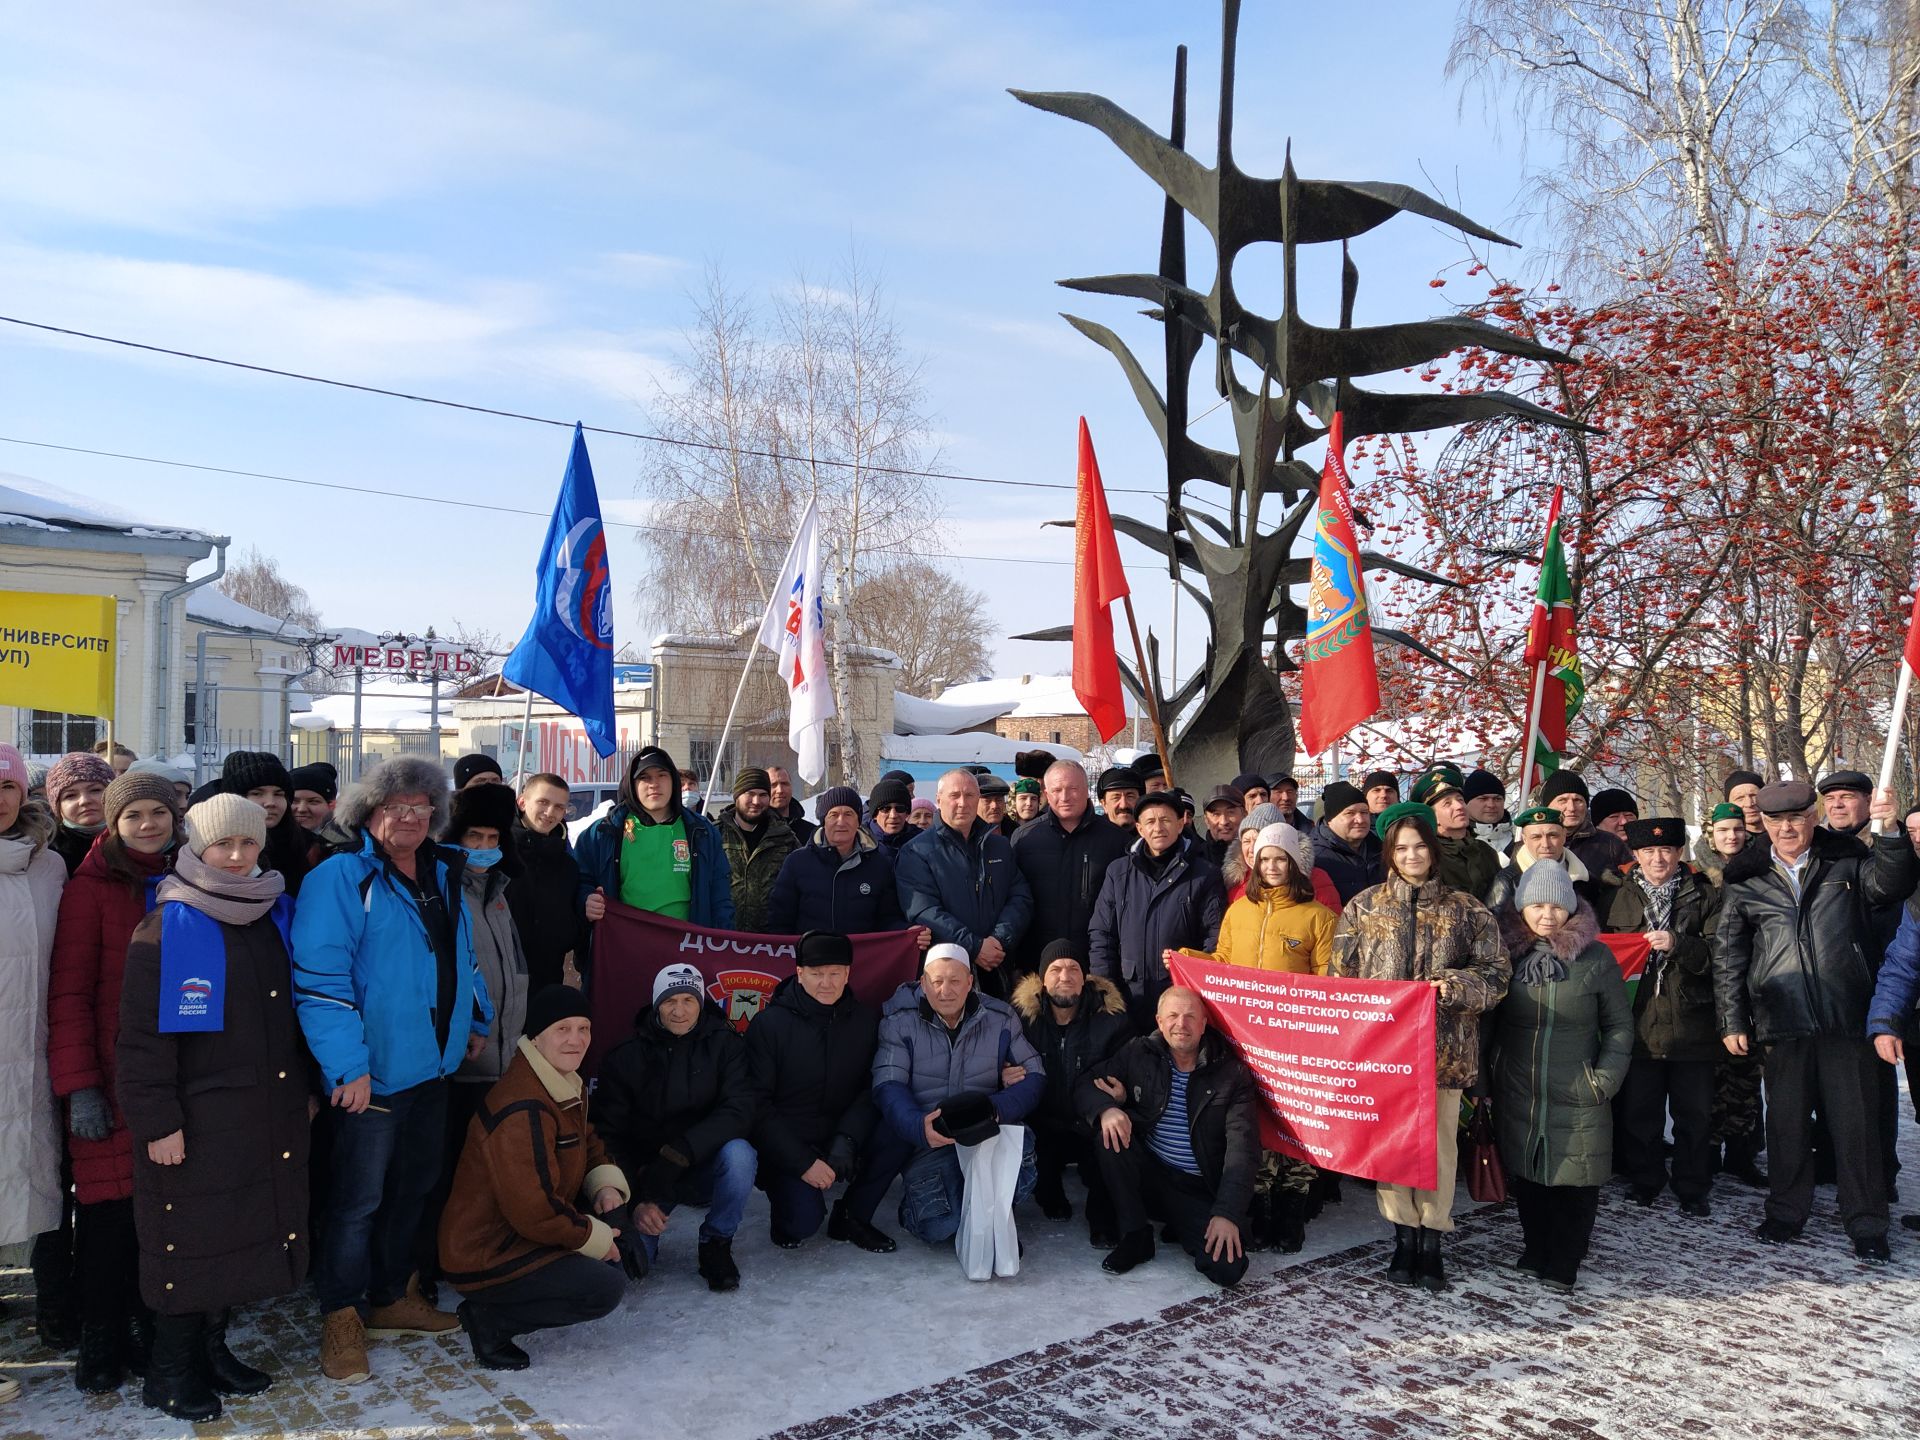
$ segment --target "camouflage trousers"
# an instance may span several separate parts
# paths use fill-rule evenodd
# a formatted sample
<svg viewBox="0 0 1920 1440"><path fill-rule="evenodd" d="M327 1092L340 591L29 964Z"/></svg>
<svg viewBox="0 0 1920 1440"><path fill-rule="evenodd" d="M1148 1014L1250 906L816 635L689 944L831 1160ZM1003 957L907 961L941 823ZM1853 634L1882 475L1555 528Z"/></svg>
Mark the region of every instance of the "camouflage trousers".
<svg viewBox="0 0 1920 1440"><path fill-rule="evenodd" d="M1269 1151L1263 1151L1256 1176L1255 1193L1262 1196L1294 1194L1304 1197L1309 1195L1319 1171L1309 1163Z"/></svg>
<svg viewBox="0 0 1920 1440"><path fill-rule="evenodd" d="M1711 1138L1716 1146L1730 1141L1759 1140L1764 1134L1763 1070L1761 1058L1756 1052L1745 1056L1722 1055L1715 1062L1713 1099L1711 1113Z"/></svg>

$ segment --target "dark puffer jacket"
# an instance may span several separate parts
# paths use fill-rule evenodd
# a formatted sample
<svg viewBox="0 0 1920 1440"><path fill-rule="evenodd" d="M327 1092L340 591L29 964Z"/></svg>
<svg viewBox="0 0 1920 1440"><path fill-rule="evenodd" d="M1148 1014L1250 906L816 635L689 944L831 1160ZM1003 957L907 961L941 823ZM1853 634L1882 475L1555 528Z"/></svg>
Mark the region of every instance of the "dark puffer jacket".
<svg viewBox="0 0 1920 1440"><path fill-rule="evenodd" d="M704 1004L693 1030L677 1037L660 1025L651 1007L639 1013L632 1037L613 1049L601 1063L594 1093L595 1127L614 1162L631 1182L634 1200L663 1204L673 1199L674 1189L687 1172L713 1158L730 1140L747 1138L755 1111L745 1043L716 1007Z"/></svg>
<svg viewBox="0 0 1920 1440"><path fill-rule="evenodd" d="M1713 937L1722 902L1722 892L1703 875L1684 869L1679 882L1668 927L1675 943L1664 959L1655 952L1633 998L1636 1029L1634 1057L1681 1061L1715 1060L1726 1053L1720 1041L1715 1016L1712 971ZM1650 929L1645 893L1631 871L1622 884L1605 890L1606 909L1599 919L1604 933L1643 933Z"/></svg>
<svg viewBox="0 0 1920 1440"><path fill-rule="evenodd" d="M880 845L864 830L856 832L853 854L845 857L821 839L788 853L781 866L766 908L767 934L803 934L814 929L852 935L903 929L907 923L900 907L894 864L895 852Z"/></svg>
<svg viewBox="0 0 1920 1440"><path fill-rule="evenodd" d="M1150 1007L1171 982L1162 956L1166 949L1213 950L1226 909L1226 890L1218 869L1206 863L1192 837L1181 837L1163 870L1155 876L1144 840L1136 840L1128 852L1110 866L1090 928L1089 970L1124 984L1137 1009Z"/></svg>
<svg viewBox="0 0 1920 1440"><path fill-rule="evenodd" d="M1315 868L1325 872L1334 884L1343 905L1363 890L1379 883L1381 878L1380 842L1370 830L1364 834L1359 845L1353 845L1338 836L1323 822L1315 826L1311 836Z"/></svg>
<svg viewBox="0 0 1920 1440"><path fill-rule="evenodd" d="M568 844L564 824L543 836L517 818L512 828L513 845L523 869L514 876L506 898L522 943L532 993L562 980L566 955L574 954L577 968L586 970L591 929L586 920L580 892L580 871ZM510 1048L519 1037L513 1033L502 1037Z"/></svg>
<svg viewBox="0 0 1920 1440"><path fill-rule="evenodd" d="M1187 1097L1192 1148L1202 1176L1214 1199L1211 1213L1245 1229L1261 1155L1254 1081L1245 1064L1218 1032L1210 1030L1202 1037L1198 1062L1188 1081ZM1118 1079L1128 1095L1123 1107L1133 1123L1132 1144L1143 1145L1171 1102L1173 1057L1165 1040L1157 1034L1128 1041L1108 1062L1090 1067L1078 1081L1077 1100L1083 1122L1097 1129L1101 1114L1116 1103L1094 1083L1100 1079Z"/></svg>
<svg viewBox="0 0 1920 1440"><path fill-rule="evenodd" d="M790 976L780 982L767 1006L749 1027L745 1044L757 1112L752 1137L763 1164L782 1174L798 1175L822 1159L842 1178L850 1172L856 1153L867 1144L878 1116L871 1092L871 1069L877 1042L878 1013L846 991L831 1008L818 1003Z"/></svg>
<svg viewBox="0 0 1920 1440"><path fill-rule="evenodd" d="M1501 916L1502 940L1515 965L1537 947L1548 947L1569 969L1564 979L1534 985L1515 978L1497 1012L1493 1086L1495 1122L1503 1161L1514 1176L1548 1186L1600 1186L1612 1175L1613 1123L1611 1101L1624 1083L1633 1047L1634 1025L1618 963L1606 945L1596 942L1592 915L1586 905L1550 943L1535 936L1511 909Z"/></svg>
<svg viewBox="0 0 1920 1440"><path fill-rule="evenodd" d="M1753 844L1729 861L1724 872L1724 905L1717 929L1713 968L1718 1021L1721 1035L1745 1034L1761 1044L1815 1035L1864 1037L1875 978L1872 959L1874 908L1902 903L1913 891L1920 864L1903 832L1877 836L1871 846L1828 830L1815 829L1797 903L1767 844Z"/></svg>
<svg viewBox="0 0 1920 1440"><path fill-rule="evenodd" d="M976 817L966 838L943 822L937 822L896 853L895 871L901 907L909 924L929 926L935 943L957 943L976 961L983 941L990 936L1000 941L1007 958L995 969L977 972L981 992L1002 999L1011 992L1015 976L1014 958L1031 918L1032 892L1014 860L1009 841L994 827Z"/></svg>
<svg viewBox="0 0 1920 1440"><path fill-rule="evenodd" d="M245 925L218 925L227 958L222 1030L163 1034L158 1029L165 905L147 916L132 933L118 1018L118 1094L135 1148L134 1213L140 1248L139 1281L145 1303L167 1315L219 1310L292 1292L305 1279L308 1262L309 1060L295 1014L288 947L272 913ZM147 1159L146 1144L182 1131L186 1158L180 1165L160 1166Z"/></svg>
<svg viewBox="0 0 1920 1440"><path fill-rule="evenodd" d="M1045 1093L1039 1107L1030 1118L1033 1123L1057 1129L1077 1129L1081 1123L1076 1092L1078 1079L1088 1068L1106 1061L1134 1036L1123 994L1113 982L1098 976L1089 976L1072 1019L1065 1026L1055 1023L1044 993L1043 976L1036 974L1022 979L1011 1002L1034 1049L1042 1056L1048 1078Z"/></svg>
<svg viewBox="0 0 1920 1440"><path fill-rule="evenodd" d="M1016 958L1021 971L1031 973L1039 969L1039 957L1047 945L1062 938L1072 941L1083 959L1088 955L1089 930L1109 867L1127 852L1134 833L1106 822L1089 808L1075 829L1068 831L1049 807L1016 832L1011 842L1015 859L1033 895L1033 914Z"/></svg>

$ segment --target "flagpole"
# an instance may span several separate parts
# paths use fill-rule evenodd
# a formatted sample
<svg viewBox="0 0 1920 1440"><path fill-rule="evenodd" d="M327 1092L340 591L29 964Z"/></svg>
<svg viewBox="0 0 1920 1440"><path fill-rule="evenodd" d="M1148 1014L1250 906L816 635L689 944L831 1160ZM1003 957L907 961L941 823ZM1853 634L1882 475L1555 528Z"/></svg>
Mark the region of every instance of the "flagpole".
<svg viewBox="0 0 1920 1440"><path fill-rule="evenodd" d="M1900 664L1890 723L1885 743L1879 775L1878 789L1885 790L1891 788L1905 714L1908 704L1914 672L1903 659Z"/></svg>
<svg viewBox="0 0 1920 1440"><path fill-rule="evenodd" d="M1536 752L1540 737L1540 725L1543 709L1547 667L1545 661L1534 666L1534 681L1532 685L1522 759L1521 788L1522 799L1530 802L1533 792L1533 774Z"/></svg>
<svg viewBox="0 0 1920 1440"><path fill-rule="evenodd" d="M1154 735L1156 748L1169 789L1175 785L1168 744L1157 702L1157 678L1148 670L1129 592L1122 596L1150 722Z"/></svg>
<svg viewBox="0 0 1920 1440"><path fill-rule="evenodd" d="M531 688L525 688L525 705L515 774L517 786L524 791L525 779L525 769L528 745L528 733L530 729L533 694Z"/></svg>
<svg viewBox="0 0 1920 1440"><path fill-rule="evenodd" d="M721 763L752 666L760 648L757 629L748 636L748 653L711 763L713 768L709 781L717 781L722 778ZM766 605L763 609L760 628L764 628L767 617L771 615L779 598L781 581L787 573L806 527L806 517L804 513L801 522L771 589ZM813 509L811 500L808 508Z"/></svg>

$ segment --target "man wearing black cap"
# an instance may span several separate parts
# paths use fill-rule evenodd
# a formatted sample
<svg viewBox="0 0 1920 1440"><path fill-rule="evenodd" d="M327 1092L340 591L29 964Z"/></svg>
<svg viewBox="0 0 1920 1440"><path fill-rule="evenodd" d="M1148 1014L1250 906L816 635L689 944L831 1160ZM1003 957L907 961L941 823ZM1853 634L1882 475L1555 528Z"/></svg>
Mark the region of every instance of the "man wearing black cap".
<svg viewBox="0 0 1920 1440"><path fill-rule="evenodd" d="M1373 830L1373 815L1363 790L1343 780L1328 783L1320 792L1320 820L1311 835L1315 868L1325 871L1335 887L1342 905L1366 888L1381 882L1380 843Z"/></svg>
<svg viewBox="0 0 1920 1440"><path fill-rule="evenodd" d="M1920 863L1897 824L1892 792L1881 791L1871 801L1872 845L1815 826L1816 793L1804 780L1765 785L1758 797L1768 843L1751 846L1729 862L1714 961L1718 1023L1727 1050L1738 1055L1760 1045L1769 1097L1767 1128L1771 1184L1760 1238L1780 1244L1797 1237L1809 1216L1814 1185L1810 1119L1816 1105L1827 1120L1836 1154L1841 1215L1860 1258L1887 1260L1888 1199L1880 1143L1881 1082L1873 1049L1865 1037L1874 976L1865 958L1871 941L1869 907L1900 904L1914 891Z"/></svg>
<svg viewBox="0 0 1920 1440"><path fill-rule="evenodd" d="M1136 810L1143 791L1140 776L1131 767L1111 767L1100 774L1095 786L1095 792L1105 819L1114 825L1130 832L1133 828Z"/></svg>
<svg viewBox="0 0 1920 1440"><path fill-rule="evenodd" d="M869 1148L878 1117L871 1090L871 1068L877 1041L878 1013L854 997L849 988L854 949L845 934L810 930L796 942L794 975L781 981L747 1033L748 1066L758 1104L752 1139L759 1156L759 1183L770 1199L772 1241L782 1249L797 1248L827 1221L829 1236L873 1253L892 1253L896 1244L871 1223L895 1172L861 1173L860 1158ZM847 1187L828 1215L827 1194L843 1181Z"/></svg>
<svg viewBox="0 0 1920 1440"><path fill-rule="evenodd" d="M1054 941L1068 941L1081 956L1087 953L1089 925L1110 865L1127 851L1133 832L1103 821L1092 812L1084 768L1077 762L1059 760L1049 767L1042 783L1045 807L1037 818L1021 828L1012 841L1012 852L1034 900L1032 916L1015 957L1021 974L1037 974L1043 967L1041 956Z"/></svg>
<svg viewBox="0 0 1920 1440"><path fill-rule="evenodd" d="M1631 852L1620 837L1595 828L1590 812L1590 793L1585 779L1575 771L1561 768L1548 777L1541 787L1539 803L1561 811L1568 837L1568 848L1577 856L1596 879L1621 872L1632 862Z"/></svg>
<svg viewBox="0 0 1920 1440"><path fill-rule="evenodd" d="M574 847L582 877L583 900L595 893L630 906L712 928L735 929L730 867L714 823L682 805L678 768L664 749L650 745L633 756L620 787L618 801L608 814L583 832Z"/></svg>
<svg viewBox="0 0 1920 1440"><path fill-rule="evenodd" d="M1237 842L1240 825L1247 813L1239 792L1230 786L1215 786L1204 806L1206 837L1202 845L1211 864L1222 864Z"/></svg>
<svg viewBox="0 0 1920 1440"><path fill-rule="evenodd" d="M1488 845L1503 861L1515 840L1512 821L1506 806L1506 788L1498 776L1483 768L1477 768L1466 775L1462 791L1465 798L1473 837Z"/></svg>
<svg viewBox="0 0 1920 1440"><path fill-rule="evenodd" d="M1623 883L1602 891L1601 929L1607 933L1641 933L1652 950L1634 997L1636 1036L1632 1062L1616 1104L1619 1123L1615 1147L1637 1203L1650 1207L1669 1181L1665 1139L1670 1108L1674 1135L1670 1182L1683 1213L1700 1218L1709 1215L1712 1166L1711 1121L1716 1056L1723 1053L1715 1023L1712 972L1713 933L1721 904L1722 890L1684 864L1687 827L1677 816L1631 821L1625 837L1637 860Z"/></svg>
<svg viewBox="0 0 1920 1440"><path fill-rule="evenodd" d="M767 905L784 860L799 844L787 822L772 810L770 781L767 770L750 766L738 772L733 782L733 801L714 818L730 868L735 929L751 933L765 933Z"/></svg>
<svg viewBox="0 0 1920 1440"><path fill-rule="evenodd" d="M1038 1108L1027 1118L1035 1136L1038 1177L1034 1197L1049 1220L1067 1220L1073 1215L1062 1184L1066 1167L1075 1164L1087 1192L1086 1215L1092 1244L1105 1249L1117 1244L1112 1205L1101 1176L1094 1134L1078 1111L1076 1092L1079 1075L1111 1058L1133 1035L1123 994L1110 980L1089 975L1071 940L1055 940L1042 951L1040 972L1024 977L1011 999L1030 1043L1043 1058L1047 1086Z"/></svg>
<svg viewBox="0 0 1920 1440"><path fill-rule="evenodd" d="M1603 789L1593 795L1589 808L1590 823L1597 829L1616 836L1624 840L1628 824L1639 817L1638 804L1628 791L1616 787Z"/></svg>
<svg viewBox="0 0 1920 1440"><path fill-rule="evenodd" d="M1278 771L1266 775L1265 780L1269 801L1282 812L1283 822L1304 833L1308 827L1308 823L1302 816L1297 806L1299 787L1297 780L1288 772Z"/></svg>
<svg viewBox="0 0 1920 1440"><path fill-rule="evenodd" d="M1144 793L1171 789L1165 773L1165 767L1157 752L1150 751L1136 757L1127 767L1139 777Z"/></svg>
<svg viewBox="0 0 1920 1440"><path fill-rule="evenodd" d="M876 843L891 852L896 852L920 832L908 823L913 798L911 784L889 777L898 772L890 772L876 783L867 803L869 831Z"/></svg>
<svg viewBox="0 0 1920 1440"><path fill-rule="evenodd" d="M1244 772L1235 776L1230 783L1230 788L1238 794L1242 805L1243 813L1269 801L1270 797L1266 777L1256 772Z"/></svg>
<svg viewBox="0 0 1920 1440"><path fill-rule="evenodd" d="M1109 867L1089 929L1089 971L1119 983L1127 993L1130 1013L1139 1034L1151 1031L1158 997L1172 982L1164 960L1166 951L1187 948L1212 951L1227 904L1221 869L1207 861L1196 840L1185 834L1178 802L1167 792L1152 792L1141 798L1138 820L1139 839Z"/></svg>
<svg viewBox="0 0 1920 1440"><path fill-rule="evenodd" d="M1006 780L990 772L978 777L980 796L979 816L982 820L998 829L1003 836L1010 838L1018 826L1007 814L1007 804L1011 786Z"/></svg>
<svg viewBox="0 0 1920 1440"><path fill-rule="evenodd" d="M453 787L456 792L480 784L504 784L503 772L497 760L486 754L477 752L461 756L455 762L453 768Z"/></svg>
<svg viewBox="0 0 1920 1440"><path fill-rule="evenodd" d="M1872 783L1866 775L1854 770L1842 770L1831 773L1819 781L1817 789L1823 803L1825 827L1840 834L1859 837L1869 824L1868 810L1872 793Z"/></svg>
<svg viewBox="0 0 1920 1440"><path fill-rule="evenodd" d="M1402 800L1399 779L1392 771L1376 770L1366 774L1361 785L1370 813L1376 816Z"/></svg>

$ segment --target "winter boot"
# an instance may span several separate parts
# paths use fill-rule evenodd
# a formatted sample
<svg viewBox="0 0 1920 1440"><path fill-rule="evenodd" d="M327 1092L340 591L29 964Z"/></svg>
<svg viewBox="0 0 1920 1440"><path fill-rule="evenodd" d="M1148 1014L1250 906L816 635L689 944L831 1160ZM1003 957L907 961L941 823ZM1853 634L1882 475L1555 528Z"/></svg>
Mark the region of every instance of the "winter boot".
<svg viewBox="0 0 1920 1440"><path fill-rule="evenodd" d="M1120 1242L1102 1261L1102 1269L1111 1274L1124 1275L1140 1264L1150 1261L1154 1258L1155 1248L1153 1233L1150 1228L1143 1228L1126 1234Z"/></svg>
<svg viewBox="0 0 1920 1440"><path fill-rule="evenodd" d="M1041 1176L1032 1195L1046 1219L1054 1221L1064 1221L1073 1218L1073 1209L1064 1191L1062 1175L1057 1172Z"/></svg>
<svg viewBox="0 0 1920 1440"><path fill-rule="evenodd" d="M1290 1192L1271 1196L1271 1247L1281 1253L1290 1254L1297 1253L1303 1248L1306 1228L1306 1212L1310 1197L1304 1194Z"/></svg>
<svg viewBox="0 0 1920 1440"><path fill-rule="evenodd" d="M1273 1214L1274 1198L1270 1192L1256 1194L1251 1201L1244 1243L1248 1252L1261 1252L1270 1248L1273 1242Z"/></svg>
<svg viewBox="0 0 1920 1440"><path fill-rule="evenodd" d="M246 1365L233 1355L226 1342L231 1316L231 1308L208 1313L202 1336L202 1351L205 1375L213 1391L223 1396L259 1394L267 1390L274 1381L270 1374Z"/></svg>
<svg viewBox="0 0 1920 1440"><path fill-rule="evenodd" d="M219 1400L201 1372L204 1316L196 1315L163 1315L156 1317L154 1346L143 1390L143 1403L171 1416L196 1423L218 1419L223 1411Z"/></svg>
<svg viewBox="0 0 1920 1440"><path fill-rule="evenodd" d="M1421 1288L1434 1293L1443 1292L1449 1288L1445 1275L1441 1247L1442 1231L1421 1228L1417 1231L1416 1248L1415 1283Z"/></svg>
<svg viewBox="0 0 1920 1440"><path fill-rule="evenodd" d="M828 1227L829 1238L838 1241L846 1241L867 1252L879 1254L892 1253L897 1249L895 1241L870 1223L852 1215L847 1208L847 1203L844 1197L836 1202L829 1216Z"/></svg>
<svg viewBox="0 0 1920 1440"><path fill-rule="evenodd" d="M512 1371L526 1370L530 1364L530 1357L513 1340L488 1321L484 1307L467 1300L458 1306L457 1318L469 1336L476 1362L486 1369Z"/></svg>
<svg viewBox="0 0 1920 1440"><path fill-rule="evenodd" d="M731 1292L739 1287L740 1273L731 1255L731 1238L715 1238L698 1242L697 1272L707 1281L710 1290L716 1292Z"/></svg>
<svg viewBox="0 0 1920 1440"><path fill-rule="evenodd" d="M1414 1285L1417 1254L1416 1227L1395 1224L1395 1244L1386 1277L1391 1284Z"/></svg>
<svg viewBox="0 0 1920 1440"><path fill-rule="evenodd" d="M87 1320L81 1324L78 1354L73 1371L75 1387L85 1393L106 1393L119 1389L126 1376L127 1331L124 1320Z"/></svg>
<svg viewBox="0 0 1920 1440"><path fill-rule="evenodd" d="M155 1327L155 1313L136 1297L131 1303L131 1308L127 1317L127 1368L135 1377L144 1379L154 1341Z"/></svg>

